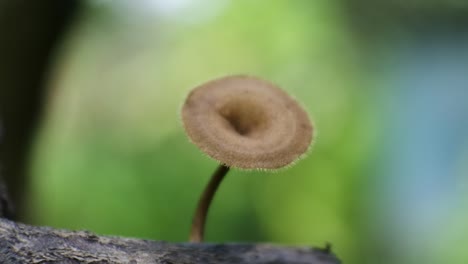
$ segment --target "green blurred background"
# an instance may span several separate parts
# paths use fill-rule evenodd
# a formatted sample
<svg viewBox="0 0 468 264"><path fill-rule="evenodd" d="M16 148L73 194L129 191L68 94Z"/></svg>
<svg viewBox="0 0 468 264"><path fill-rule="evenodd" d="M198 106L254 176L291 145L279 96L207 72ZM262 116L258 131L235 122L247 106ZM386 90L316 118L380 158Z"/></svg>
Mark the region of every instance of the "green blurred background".
<svg viewBox="0 0 468 264"><path fill-rule="evenodd" d="M392 6L383 1L270 1L146 0L142 1L87 1L55 56L54 67L50 74L46 118L36 142L33 157L29 220L35 224L74 229L87 229L98 233L173 241L186 241L194 208L201 192L217 164L192 145L184 134L179 115L180 106L189 90L201 83L220 76L243 73L262 77L276 83L303 103L314 121L317 133L313 147L307 157L288 169L275 173L232 170L220 188L209 215L206 240L212 242L254 241L294 245L323 246L327 241L333 245L333 251L346 263L468 263L468 205L468 139L468 78L468 36L465 23L466 5L449 1L412 1L409 5L396 1Z"/></svg>

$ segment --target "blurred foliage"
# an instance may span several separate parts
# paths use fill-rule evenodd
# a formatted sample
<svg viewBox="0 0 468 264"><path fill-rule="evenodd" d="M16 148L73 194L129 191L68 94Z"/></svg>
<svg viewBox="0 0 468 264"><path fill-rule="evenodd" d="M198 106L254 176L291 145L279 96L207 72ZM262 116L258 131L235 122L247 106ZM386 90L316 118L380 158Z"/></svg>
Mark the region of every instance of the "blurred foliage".
<svg viewBox="0 0 468 264"><path fill-rule="evenodd" d="M92 1L86 8L60 50L50 82L48 114L36 147L33 166L34 180L31 200L32 220L38 224L77 229L88 229L99 233L175 241L186 241L195 204L216 163L197 150L184 135L178 112L187 92L198 84L223 75L242 73L260 76L278 84L297 98L311 114L318 132L311 153L293 167L275 172L232 171L221 186L210 212L207 229L207 241L259 241L320 246L329 240L334 250L347 263L366 263L367 247L379 247L380 242L368 235L369 208L379 207L373 198L377 191L372 189L372 164L381 136L374 97L378 91L369 88L368 80L363 78L359 51L346 23L339 1L237 1L201 2L182 1L186 6L165 9L170 1L155 1L161 5L130 4L123 2Z"/></svg>

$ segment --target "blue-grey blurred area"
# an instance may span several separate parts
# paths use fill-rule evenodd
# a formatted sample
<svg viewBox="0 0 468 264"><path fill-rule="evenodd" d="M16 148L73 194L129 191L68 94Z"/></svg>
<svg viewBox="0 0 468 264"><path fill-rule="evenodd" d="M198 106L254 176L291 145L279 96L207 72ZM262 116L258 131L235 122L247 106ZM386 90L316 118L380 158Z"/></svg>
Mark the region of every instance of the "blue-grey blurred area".
<svg viewBox="0 0 468 264"><path fill-rule="evenodd" d="M230 172L216 196L208 218L207 242L253 241L298 245L322 246L330 242L335 253L346 263L441 263L468 264L468 85L468 5L455 1L395 1L392 5L381 1L349 0L290 1L244 0L167 0L117 1L93 0L86 2L57 52L49 75L45 121L35 142L31 170L30 221L36 224L75 229L87 229L98 233L173 241L186 241L194 208L201 192L217 164L190 143L182 128L179 111L187 93L198 84L220 76L243 73L258 76L276 83L299 100L311 115L317 131L312 150L292 167L275 172L246 171L234 170Z"/></svg>
<svg viewBox="0 0 468 264"><path fill-rule="evenodd" d="M395 44L394 50L390 52L392 58L382 63L386 76L378 82L384 84L387 89L379 100L384 109L385 133L386 138L378 171L381 171L378 188L384 191L378 207L384 206L385 210L378 209L386 217L387 235L394 241L400 241L399 245L402 256L402 261L408 257L415 263L443 263L449 253L445 251L450 249L451 263L463 263L468 260L467 256L459 253L454 248L467 242L467 234L465 224L468 207L466 196L466 187L467 173L466 169L468 138L468 46L468 31L456 32L449 28L438 28L434 24L434 30L415 34L404 43Z"/></svg>

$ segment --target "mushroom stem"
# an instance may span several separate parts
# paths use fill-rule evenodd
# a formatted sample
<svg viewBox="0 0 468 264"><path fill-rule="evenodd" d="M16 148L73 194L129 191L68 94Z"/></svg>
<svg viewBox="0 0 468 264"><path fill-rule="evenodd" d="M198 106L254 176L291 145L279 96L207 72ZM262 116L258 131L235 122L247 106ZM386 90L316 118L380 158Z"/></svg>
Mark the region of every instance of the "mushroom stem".
<svg viewBox="0 0 468 264"><path fill-rule="evenodd" d="M213 174L200 199L196 210L193 219L190 235L189 242L202 242L204 235L204 229L209 208L212 200L221 182L229 170L229 167L222 164L221 163Z"/></svg>

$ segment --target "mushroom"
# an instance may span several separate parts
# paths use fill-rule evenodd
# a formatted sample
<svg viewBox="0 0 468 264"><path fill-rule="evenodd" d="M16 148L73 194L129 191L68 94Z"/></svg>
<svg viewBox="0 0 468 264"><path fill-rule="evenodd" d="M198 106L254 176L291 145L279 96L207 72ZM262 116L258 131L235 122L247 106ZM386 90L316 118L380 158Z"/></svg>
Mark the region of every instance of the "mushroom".
<svg viewBox="0 0 468 264"><path fill-rule="evenodd" d="M203 238L205 221L211 201L222 180L227 173L230 167L244 169L260 169L271 170L280 168L291 164L305 153L311 144L313 133L313 127L306 113L298 103L285 92L270 82L255 77L239 75L215 79L197 87L190 92L182 108L182 119L185 130L191 141L209 156L221 163L212 176L199 201L193 220L190 238L190 242L202 242Z"/></svg>

